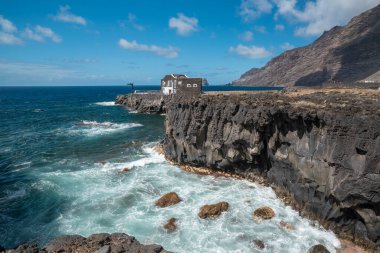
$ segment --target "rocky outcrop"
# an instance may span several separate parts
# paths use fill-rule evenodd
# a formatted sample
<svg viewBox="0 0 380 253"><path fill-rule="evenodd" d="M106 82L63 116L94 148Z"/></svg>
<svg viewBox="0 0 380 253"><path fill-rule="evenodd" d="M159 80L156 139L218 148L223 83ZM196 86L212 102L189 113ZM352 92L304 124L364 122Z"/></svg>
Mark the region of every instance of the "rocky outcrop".
<svg viewBox="0 0 380 253"><path fill-rule="evenodd" d="M237 174L247 178L259 174L267 178L278 191L283 191L294 200L294 205L306 215L319 220L326 226L334 230L342 237L349 238L372 248L380 247L380 91L358 90L304 90L285 94L265 92L252 95L208 96L190 100L183 98L174 99L167 104L166 135L163 143L166 157L176 163L209 168L213 170Z"/></svg>
<svg viewBox="0 0 380 253"><path fill-rule="evenodd" d="M275 218L275 212L269 207L260 207L254 211L252 215L254 220L259 220L257 221L264 220L268 220L273 218L274 216Z"/></svg>
<svg viewBox="0 0 380 253"><path fill-rule="evenodd" d="M174 192L170 192L163 195L163 196L158 199L155 203L156 206L162 208L177 204L178 203L181 201L180 197Z"/></svg>
<svg viewBox="0 0 380 253"><path fill-rule="evenodd" d="M222 213L223 212L227 211L229 207L229 205L227 202L223 201L216 204L206 205L202 206L199 211L198 216L202 219L210 218L214 218L219 217Z"/></svg>
<svg viewBox="0 0 380 253"><path fill-rule="evenodd" d="M320 244L318 245L316 245L310 248L307 252L308 253L330 253L326 248L326 247Z"/></svg>
<svg viewBox="0 0 380 253"><path fill-rule="evenodd" d="M131 94L121 95L117 96L115 103L116 104L125 106L128 110L139 113L154 114L161 114L165 113L165 106L164 99L161 94L137 94L133 93Z"/></svg>
<svg viewBox="0 0 380 253"><path fill-rule="evenodd" d="M378 6L355 17L344 27L335 27L325 33L313 43L307 46L289 50L274 58L261 68L254 68L242 75L240 79L233 82L233 85L264 86L310 86L319 85L328 82L332 85L337 85L342 82L347 83L352 83L360 81L372 81L380 83L380 4Z"/></svg>
<svg viewBox="0 0 380 253"><path fill-rule="evenodd" d="M165 229L169 232L174 232L177 228L176 224L174 223L176 223L176 219L174 218L170 218L164 226Z"/></svg>
<svg viewBox="0 0 380 253"><path fill-rule="evenodd" d="M158 245L141 245L134 237L121 233L116 233L112 234L96 234L92 235L87 238L77 235L72 235L62 236L55 239L42 248L38 248L37 244L23 244L14 249L5 251L8 253L57 253L55 252L66 253L74 252L79 253L88 253L92 252L101 253L108 253L112 252L117 253L130 253L134 252L147 253L169 253Z"/></svg>

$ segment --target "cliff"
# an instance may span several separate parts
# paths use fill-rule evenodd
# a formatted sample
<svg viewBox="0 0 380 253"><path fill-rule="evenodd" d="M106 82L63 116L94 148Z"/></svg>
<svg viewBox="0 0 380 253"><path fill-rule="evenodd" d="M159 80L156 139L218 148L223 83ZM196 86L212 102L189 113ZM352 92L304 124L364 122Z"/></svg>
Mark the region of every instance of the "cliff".
<svg viewBox="0 0 380 253"><path fill-rule="evenodd" d="M294 205L306 215L320 220L322 224L332 229L342 237L351 239L370 248L380 248L380 113L379 92L366 90L305 90L297 93L263 92L252 95L233 95L203 96L197 99L189 100L178 97L167 101L166 126L166 134L164 142L164 150L167 158L177 163L210 168L214 170L234 173L246 177L259 174L267 178L278 191L285 191L294 201Z"/></svg>
<svg viewBox="0 0 380 253"><path fill-rule="evenodd" d="M365 12L354 18L344 27L335 27L325 33L313 43L307 46L289 50L274 58L261 68L254 68L242 75L240 79L233 82L234 85L262 86L312 86L321 84L327 82L334 84L342 82L345 83L352 83L367 80L380 83L380 4L378 6Z"/></svg>
<svg viewBox="0 0 380 253"><path fill-rule="evenodd" d="M139 113L156 114L160 114L165 113L166 108L165 107L165 103L163 97L159 94L138 94L130 93L132 94L121 95L117 96L115 103L116 104L125 106L128 110Z"/></svg>

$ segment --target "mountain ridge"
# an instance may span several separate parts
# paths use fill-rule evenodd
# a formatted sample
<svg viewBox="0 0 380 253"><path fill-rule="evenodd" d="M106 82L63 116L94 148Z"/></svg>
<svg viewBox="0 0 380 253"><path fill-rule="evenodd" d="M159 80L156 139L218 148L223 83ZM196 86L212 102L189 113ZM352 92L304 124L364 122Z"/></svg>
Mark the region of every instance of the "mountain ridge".
<svg viewBox="0 0 380 253"><path fill-rule="evenodd" d="M324 83L333 83L380 82L380 5L352 18L346 26L336 26L325 32L311 44L286 51L270 60L263 68L252 68L241 76L240 79L233 81L233 85L260 86L313 86L320 85Z"/></svg>

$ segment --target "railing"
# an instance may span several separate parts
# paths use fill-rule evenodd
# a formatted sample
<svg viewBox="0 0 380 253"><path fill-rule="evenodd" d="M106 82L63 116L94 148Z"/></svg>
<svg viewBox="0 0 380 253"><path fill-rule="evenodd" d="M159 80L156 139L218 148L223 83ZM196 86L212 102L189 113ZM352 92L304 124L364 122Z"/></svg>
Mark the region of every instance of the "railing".
<svg viewBox="0 0 380 253"><path fill-rule="evenodd" d="M134 94L159 94L162 92L159 90L136 90L135 89Z"/></svg>

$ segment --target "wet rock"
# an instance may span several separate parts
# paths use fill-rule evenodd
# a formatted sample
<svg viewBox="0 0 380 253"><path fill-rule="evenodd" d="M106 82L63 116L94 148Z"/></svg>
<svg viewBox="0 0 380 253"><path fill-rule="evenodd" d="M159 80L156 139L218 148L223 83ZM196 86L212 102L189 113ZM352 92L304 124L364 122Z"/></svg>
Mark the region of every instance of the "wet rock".
<svg viewBox="0 0 380 253"><path fill-rule="evenodd" d="M256 220L264 220L273 219L271 218L275 217L275 212L269 207L264 206L266 207L261 207L255 210L253 214L253 219Z"/></svg>
<svg viewBox="0 0 380 253"><path fill-rule="evenodd" d="M281 227L288 230L295 230L296 228L292 225L284 221L280 221L280 224L279 222L280 227Z"/></svg>
<svg viewBox="0 0 380 253"><path fill-rule="evenodd" d="M320 244L316 245L310 248L307 252L308 253L329 253L331 252L327 250L326 247Z"/></svg>
<svg viewBox="0 0 380 253"><path fill-rule="evenodd" d="M124 168L123 168L122 172L129 172L130 170L130 168L126 167Z"/></svg>
<svg viewBox="0 0 380 253"><path fill-rule="evenodd" d="M36 244L31 243L28 243L20 245L18 247L12 250L5 251L3 252L12 253L38 253L40 252L39 249Z"/></svg>
<svg viewBox="0 0 380 253"><path fill-rule="evenodd" d="M68 235L59 237L48 243L46 247L41 249L35 244L26 244L18 246L15 250L10 250L6 252L11 253L68 253L72 252L79 253L88 253L92 252L97 253L119 253L128 252L151 253L169 253L165 251L162 246L153 244L154 245L141 245L134 237L121 233L107 234L96 234L92 235L87 238L77 235Z"/></svg>
<svg viewBox="0 0 380 253"><path fill-rule="evenodd" d="M215 218L221 215L221 213L228 210L229 206L230 205L226 202L218 202L220 203L209 205L205 205L200 208L200 212L198 214L199 217L203 219L210 218Z"/></svg>
<svg viewBox="0 0 380 253"><path fill-rule="evenodd" d="M177 202L178 204L181 200L177 194L178 193L173 192L169 192L164 195L159 199L155 202L155 205L162 208L177 204Z"/></svg>
<svg viewBox="0 0 380 253"><path fill-rule="evenodd" d="M174 218L170 218L164 226L165 229L170 232L174 232L177 228L176 223L175 225L176 219Z"/></svg>
<svg viewBox="0 0 380 253"><path fill-rule="evenodd" d="M111 249L109 245L106 245L104 246L98 250L93 253L109 253Z"/></svg>
<svg viewBox="0 0 380 253"><path fill-rule="evenodd" d="M265 247L265 245L263 241L259 240L253 240L253 244L258 248L260 249L264 249Z"/></svg>

